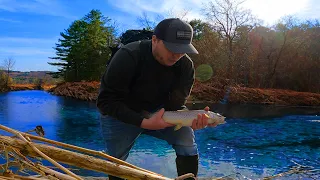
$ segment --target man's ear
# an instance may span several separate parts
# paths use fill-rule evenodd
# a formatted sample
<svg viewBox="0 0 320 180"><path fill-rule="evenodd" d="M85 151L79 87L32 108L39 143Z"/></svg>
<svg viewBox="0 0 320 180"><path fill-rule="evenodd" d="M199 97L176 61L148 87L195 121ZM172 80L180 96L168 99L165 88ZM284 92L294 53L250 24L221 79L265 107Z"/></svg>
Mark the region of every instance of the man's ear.
<svg viewBox="0 0 320 180"><path fill-rule="evenodd" d="M156 42L157 41L157 37L154 35L152 35L152 42Z"/></svg>

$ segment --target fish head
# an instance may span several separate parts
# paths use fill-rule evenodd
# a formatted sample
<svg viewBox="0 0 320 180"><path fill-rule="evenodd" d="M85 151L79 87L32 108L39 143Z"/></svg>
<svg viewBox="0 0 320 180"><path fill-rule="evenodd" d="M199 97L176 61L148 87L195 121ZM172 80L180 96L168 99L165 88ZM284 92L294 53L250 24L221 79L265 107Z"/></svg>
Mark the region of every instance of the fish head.
<svg viewBox="0 0 320 180"><path fill-rule="evenodd" d="M213 111L209 111L206 113L208 116L208 118L209 122L213 123L214 122L218 122L219 124L221 123L225 123L225 117L218 113L212 112Z"/></svg>

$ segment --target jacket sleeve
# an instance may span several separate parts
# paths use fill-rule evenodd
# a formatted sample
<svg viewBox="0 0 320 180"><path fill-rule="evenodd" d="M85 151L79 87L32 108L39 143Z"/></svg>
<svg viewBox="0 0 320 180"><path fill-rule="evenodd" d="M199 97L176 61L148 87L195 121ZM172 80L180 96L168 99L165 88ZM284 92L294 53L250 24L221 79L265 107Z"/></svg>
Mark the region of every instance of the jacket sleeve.
<svg viewBox="0 0 320 180"><path fill-rule="evenodd" d="M168 102L165 105L165 110L171 110L176 111L174 110L188 109L185 105L193 87L195 79L195 72L193 63L189 57L188 57L184 63L181 63L180 72L177 83L176 84L172 90L170 94Z"/></svg>
<svg viewBox="0 0 320 180"><path fill-rule="evenodd" d="M127 49L121 48L114 56L102 78L99 93L97 99L97 106L101 114L111 116L123 122L134 125L140 127L143 117L138 113L127 107L125 103L129 93L129 86L134 76L137 63L135 59Z"/></svg>

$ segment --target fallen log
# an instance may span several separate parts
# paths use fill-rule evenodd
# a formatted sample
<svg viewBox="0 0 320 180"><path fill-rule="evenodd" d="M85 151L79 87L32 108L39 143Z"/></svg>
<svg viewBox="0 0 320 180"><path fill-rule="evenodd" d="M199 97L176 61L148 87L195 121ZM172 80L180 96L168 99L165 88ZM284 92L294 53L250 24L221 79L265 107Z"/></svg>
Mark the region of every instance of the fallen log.
<svg viewBox="0 0 320 180"><path fill-rule="evenodd" d="M89 149L87 149L80 147L64 143L48 139L38 136L36 136L29 134L21 132L18 132L18 131L7 127L2 125L0 125L0 128L4 130L12 133L15 134L19 133L28 138L31 139L40 141L55 145L70 149L90 154L91 155L96 155L107 159L115 163L123 165L136 169L149 173L154 174L159 176L163 176L162 175L154 173L155 172L149 171L144 169L133 165L129 163L116 158L104 153L100 151L96 151Z"/></svg>
<svg viewBox="0 0 320 180"><path fill-rule="evenodd" d="M145 179L166 180L170 180L170 178L164 177L149 173L129 167L101 159L91 156L55 147L44 144L32 143L37 149L54 160L58 162L81 168L95 171L104 173L122 178L129 179ZM0 142L4 142L7 146L11 146L20 150L24 155L32 157L42 157L30 147L27 142L22 141L18 139L0 135Z"/></svg>

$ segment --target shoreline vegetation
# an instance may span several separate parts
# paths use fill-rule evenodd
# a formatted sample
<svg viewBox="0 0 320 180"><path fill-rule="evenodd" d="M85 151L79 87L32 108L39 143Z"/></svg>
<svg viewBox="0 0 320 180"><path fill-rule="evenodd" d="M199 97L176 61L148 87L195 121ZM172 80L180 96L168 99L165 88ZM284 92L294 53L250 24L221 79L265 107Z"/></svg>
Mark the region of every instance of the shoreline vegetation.
<svg viewBox="0 0 320 180"><path fill-rule="evenodd" d="M299 92L290 90L278 89L268 89L254 88L242 87L238 85L230 85L226 86L212 81L200 82L196 80L187 103L217 103L240 104L251 104L270 105L293 106L313 106L320 107L320 94L308 92ZM19 84L11 85L6 91L35 90L44 90L54 95L74 98L85 101L95 101L99 90L100 82L96 81L87 82L86 80L81 82L65 82L55 85L43 85L40 87L36 85L28 84Z"/></svg>

